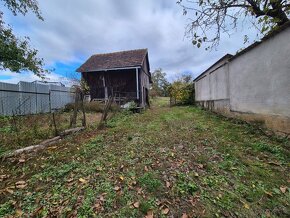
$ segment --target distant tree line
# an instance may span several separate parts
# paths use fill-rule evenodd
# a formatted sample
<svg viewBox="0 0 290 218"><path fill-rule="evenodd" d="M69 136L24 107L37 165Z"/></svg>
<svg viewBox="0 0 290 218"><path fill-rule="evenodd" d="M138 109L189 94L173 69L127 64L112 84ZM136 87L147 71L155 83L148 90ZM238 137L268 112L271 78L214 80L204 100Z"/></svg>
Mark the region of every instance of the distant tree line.
<svg viewBox="0 0 290 218"><path fill-rule="evenodd" d="M195 98L194 85L192 76L188 74L184 74L179 77L172 82L171 83L167 80L165 71L164 73L161 68L157 68L152 74L152 86L150 91L150 95L152 98L157 97L170 97L173 104L194 104Z"/></svg>
<svg viewBox="0 0 290 218"><path fill-rule="evenodd" d="M166 78L166 73L161 70L163 69L159 68L152 73L152 85L150 93L151 97L155 97L159 96L162 97L168 97L169 95L168 90L168 86L169 88L170 84Z"/></svg>

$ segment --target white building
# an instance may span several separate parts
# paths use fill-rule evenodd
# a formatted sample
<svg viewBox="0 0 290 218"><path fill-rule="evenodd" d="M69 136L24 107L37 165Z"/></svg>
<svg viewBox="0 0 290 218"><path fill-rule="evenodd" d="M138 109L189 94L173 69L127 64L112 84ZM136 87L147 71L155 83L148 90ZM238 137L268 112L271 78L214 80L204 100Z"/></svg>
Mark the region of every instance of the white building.
<svg viewBox="0 0 290 218"><path fill-rule="evenodd" d="M227 116L234 116L245 120L263 122L267 127L276 131L290 134L290 21L278 30L275 31L265 37L259 42L253 44L247 48L233 56L228 54L223 57L195 79L195 86L196 92L195 97L198 104L211 110L222 113Z"/></svg>

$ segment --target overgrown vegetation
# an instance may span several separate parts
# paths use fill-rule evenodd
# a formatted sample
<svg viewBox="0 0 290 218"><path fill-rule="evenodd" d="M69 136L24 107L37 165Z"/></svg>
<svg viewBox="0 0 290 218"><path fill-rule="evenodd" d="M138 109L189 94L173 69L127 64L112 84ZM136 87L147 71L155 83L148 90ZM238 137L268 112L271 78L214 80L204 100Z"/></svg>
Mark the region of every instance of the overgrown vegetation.
<svg viewBox="0 0 290 218"><path fill-rule="evenodd" d="M68 111L66 112L61 111L54 113L56 128L55 130L53 119L53 115L49 113L43 114L30 115L22 116L14 116L0 117L0 156L7 152L20 148L26 147L32 145L34 145L42 141L53 137L58 133L70 128L70 124L72 113ZM89 127L96 126L98 125L101 115L97 110L90 110L90 112L86 113L87 121ZM82 126L82 115L80 111L76 122L78 127Z"/></svg>
<svg viewBox="0 0 290 218"><path fill-rule="evenodd" d="M283 139L269 138L249 125L241 122L236 122L192 106L168 107L168 99L163 98L153 103L153 108L141 114L120 113L107 122L107 129L96 132L88 131L65 139L61 143L35 155L23 156L2 162L0 168L0 217L17 216L45 216L112 217L144 217L145 215L157 217L180 217L184 216L193 217L289 217L289 179L289 140Z"/></svg>
<svg viewBox="0 0 290 218"><path fill-rule="evenodd" d="M170 98L171 105L194 105L195 103L195 92L193 80L191 75L182 75L181 77L176 80L168 87L168 91Z"/></svg>
<svg viewBox="0 0 290 218"><path fill-rule="evenodd" d="M104 103L101 103L97 101L92 101L90 102L84 102L84 106L85 112L93 112L102 113L104 111L105 105ZM64 109L65 112L70 112L74 110L75 104L76 103L70 103L66 105ZM115 104L112 104L109 110L114 112L119 110L119 106ZM77 105L77 108L80 112L81 108L81 105Z"/></svg>

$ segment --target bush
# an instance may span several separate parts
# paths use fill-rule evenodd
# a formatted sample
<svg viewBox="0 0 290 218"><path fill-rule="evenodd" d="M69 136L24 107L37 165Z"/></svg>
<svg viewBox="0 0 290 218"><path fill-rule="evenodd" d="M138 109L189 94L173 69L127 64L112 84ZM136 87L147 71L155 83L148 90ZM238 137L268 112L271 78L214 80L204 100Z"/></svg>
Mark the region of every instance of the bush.
<svg viewBox="0 0 290 218"><path fill-rule="evenodd" d="M105 105L105 104L95 101L90 101L92 102L86 102L84 103L84 107L86 112L103 112Z"/></svg>
<svg viewBox="0 0 290 218"><path fill-rule="evenodd" d="M173 82L169 88L169 94L174 104L184 104L182 105L194 104L195 102L195 95L194 84L191 82L175 81L174 84Z"/></svg>
<svg viewBox="0 0 290 218"><path fill-rule="evenodd" d="M95 101L90 101L92 102L84 102L84 108L86 112L91 112L102 113L105 107L105 105L106 104ZM64 109L65 112L73 111L74 109L75 104L74 103L70 103L66 105ZM111 106L110 111L117 111L119 110L119 106L118 105L113 103ZM79 103L78 108L78 110L81 110L81 106Z"/></svg>

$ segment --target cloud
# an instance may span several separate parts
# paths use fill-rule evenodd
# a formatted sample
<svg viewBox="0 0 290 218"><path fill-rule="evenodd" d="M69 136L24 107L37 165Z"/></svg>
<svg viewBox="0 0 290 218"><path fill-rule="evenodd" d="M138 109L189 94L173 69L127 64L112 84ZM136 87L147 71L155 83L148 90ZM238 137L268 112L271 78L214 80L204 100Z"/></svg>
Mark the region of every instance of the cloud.
<svg viewBox="0 0 290 218"><path fill-rule="evenodd" d="M46 78L42 80L37 76L34 74L30 72L14 73L7 71L3 71L5 72L1 72L0 77L0 81L2 82L16 84L20 81L31 82L37 81L56 82L60 82L67 86L71 86L74 83L73 80L75 76L75 75L68 77L60 75L56 73L51 73L46 75Z"/></svg>
<svg viewBox="0 0 290 218"><path fill-rule="evenodd" d="M70 66L78 66L86 60L92 54L140 48L149 48L149 57L152 70L161 67L171 77L177 73L186 72L191 71L196 76L226 53L233 53L243 46L242 41L242 34L239 32L231 36L231 39L224 35L218 50L207 51L193 47L190 41L184 37L184 28L187 22L187 17L183 16L181 8L176 4L176 0L107 0L103 1L89 0L84 1L74 0L67 1L51 0L39 0L39 4L44 18L44 22L38 20L33 14L29 14L25 17L21 16L14 17L9 13L5 13L7 21L12 24L17 34L30 36L33 46L39 50L39 55L44 58L48 67L56 67L56 76L58 72L57 63L61 63ZM24 79L24 74L17 74L17 78L12 79L17 80ZM28 78L35 78L30 73Z"/></svg>

